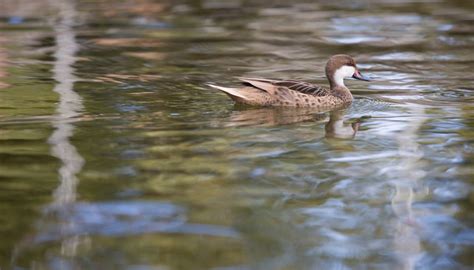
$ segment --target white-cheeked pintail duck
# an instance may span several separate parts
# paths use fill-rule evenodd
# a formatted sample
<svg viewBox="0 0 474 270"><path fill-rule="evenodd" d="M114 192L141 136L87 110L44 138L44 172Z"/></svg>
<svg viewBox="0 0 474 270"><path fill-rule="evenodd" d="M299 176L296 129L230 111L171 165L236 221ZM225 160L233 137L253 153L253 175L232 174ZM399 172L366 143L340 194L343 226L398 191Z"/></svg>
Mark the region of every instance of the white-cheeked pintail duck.
<svg viewBox="0 0 474 270"><path fill-rule="evenodd" d="M274 80L258 78L238 78L243 82L244 86L240 88L233 88L223 87L211 84L209 86L223 91L237 103L262 106L311 107L321 109L327 109L338 108L350 104L353 98L351 93L344 83L344 79L352 77L359 80L368 81L370 79L360 73L353 58L348 55L339 54L331 57L328 61L325 68L326 76L330 85L329 89L316 85L310 83L293 80Z"/></svg>

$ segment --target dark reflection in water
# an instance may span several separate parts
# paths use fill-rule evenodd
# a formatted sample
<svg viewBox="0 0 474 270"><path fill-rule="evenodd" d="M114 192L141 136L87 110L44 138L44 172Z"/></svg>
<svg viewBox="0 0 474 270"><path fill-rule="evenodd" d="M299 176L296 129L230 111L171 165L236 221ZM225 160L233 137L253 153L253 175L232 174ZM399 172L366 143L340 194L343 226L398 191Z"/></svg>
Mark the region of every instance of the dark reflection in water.
<svg viewBox="0 0 474 270"><path fill-rule="evenodd" d="M313 108L260 108L256 109L242 108L234 110L229 118L229 122L224 125L227 127L234 127L251 125L254 126L260 125L269 126L285 125L303 122L317 122L322 123L326 122L325 127L325 138L353 139L359 129L362 121L369 117L366 116L351 120L351 123L344 123L344 117L346 110L342 109L328 112L321 111Z"/></svg>
<svg viewBox="0 0 474 270"><path fill-rule="evenodd" d="M474 48L473 4L469 1L233 1L107 1L0 1L0 211L0 269L471 269L474 264L473 194L474 124L473 89ZM287 78L326 84L323 67L329 55L343 53L354 55L363 70L376 80L368 84L348 81L356 100L346 109L332 112L292 109L235 107L227 97L205 86L208 81L232 86L235 76Z"/></svg>

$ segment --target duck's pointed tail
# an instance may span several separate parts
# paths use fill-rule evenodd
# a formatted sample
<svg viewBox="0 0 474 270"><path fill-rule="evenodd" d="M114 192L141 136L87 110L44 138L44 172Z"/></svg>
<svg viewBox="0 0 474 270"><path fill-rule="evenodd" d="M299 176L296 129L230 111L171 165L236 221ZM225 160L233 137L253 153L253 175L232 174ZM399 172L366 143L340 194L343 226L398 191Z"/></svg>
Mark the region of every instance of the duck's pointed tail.
<svg viewBox="0 0 474 270"><path fill-rule="evenodd" d="M224 92L225 93L234 100L238 102L244 102L250 99L240 92L239 93L239 88L232 88L219 86L211 84L206 84L211 87L219 90Z"/></svg>
<svg viewBox="0 0 474 270"><path fill-rule="evenodd" d="M269 105L272 101L272 97L266 92L254 87L249 86L245 86L241 88L232 88L219 86L211 84L206 84L211 87L219 90L223 92L229 96L233 100L237 103L252 105L264 106Z"/></svg>

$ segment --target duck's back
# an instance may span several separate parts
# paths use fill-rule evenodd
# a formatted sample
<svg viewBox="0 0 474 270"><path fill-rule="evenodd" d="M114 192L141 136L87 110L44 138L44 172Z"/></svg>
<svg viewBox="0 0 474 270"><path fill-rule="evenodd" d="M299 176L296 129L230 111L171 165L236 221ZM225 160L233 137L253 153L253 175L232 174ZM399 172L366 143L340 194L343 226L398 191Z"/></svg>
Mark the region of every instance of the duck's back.
<svg viewBox="0 0 474 270"><path fill-rule="evenodd" d="M248 84L253 85L248 81L256 81L268 83L278 86L286 87L291 90L305 94L316 96L320 96L321 97L330 95L330 91L326 88L321 86L306 82L299 81L293 80L275 80L256 78L247 78L241 77L239 79Z"/></svg>

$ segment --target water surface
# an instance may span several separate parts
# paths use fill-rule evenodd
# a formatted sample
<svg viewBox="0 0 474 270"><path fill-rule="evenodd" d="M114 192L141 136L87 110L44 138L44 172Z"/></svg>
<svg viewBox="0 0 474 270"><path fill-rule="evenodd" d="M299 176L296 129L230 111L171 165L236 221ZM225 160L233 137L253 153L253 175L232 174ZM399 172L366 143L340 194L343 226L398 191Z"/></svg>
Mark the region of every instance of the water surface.
<svg viewBox="0 0 474 270"><path fill-rule="evenodd" d="M0 269L415 269L472 269L474 262L473 169L474 157L474 16L474 6L468 1L331 1L210 1L68 1L0 1ZM375 80L371 82L347 81L356 99L348 109L332 112L286 109L236 107L226 96L206 87L206 83L237 85L236 76L295 78L325 85L324 65L330 54L345 53L355 56L361 69Z"/></svg>

